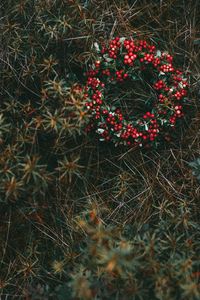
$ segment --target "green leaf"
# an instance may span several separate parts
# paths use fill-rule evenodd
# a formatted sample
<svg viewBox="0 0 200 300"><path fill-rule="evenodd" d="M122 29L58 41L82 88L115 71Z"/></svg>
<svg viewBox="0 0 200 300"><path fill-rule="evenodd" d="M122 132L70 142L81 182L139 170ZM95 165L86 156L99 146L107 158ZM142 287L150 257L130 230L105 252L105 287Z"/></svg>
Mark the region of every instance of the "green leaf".
<svg viewBox="0 0 200 300"><path fill-rule="evenodd" d="M193 41L193 44L196 45L200 45L200 39L197 39Z"/></svg>

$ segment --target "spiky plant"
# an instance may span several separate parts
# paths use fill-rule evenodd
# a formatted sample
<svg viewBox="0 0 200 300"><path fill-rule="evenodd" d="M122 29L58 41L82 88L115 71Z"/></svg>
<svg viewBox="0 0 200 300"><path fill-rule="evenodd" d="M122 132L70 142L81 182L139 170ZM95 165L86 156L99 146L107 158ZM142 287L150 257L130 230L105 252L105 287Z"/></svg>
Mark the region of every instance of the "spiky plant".
<svg viewBox="0 0 200 300"><path fill-rule="evenodd" d="M0 57L0 199L1 207L0 236L0 298L45 300L50 299L138 299L188 300L199 299L199 246L199 205L200 193L199 184L187 163L199 155L200 142L199 133L199 102L197 96L199 92L199 1L154 1L104 0L100 1L64 0L9 0L1 2L0 34L1 38ZM129 37L133 35L149 39L162 49L173 53L177 64L191 71L190 100L184 125L169 144L155 151L137 151L101 144L83 130L90 116L85 112L85 98L80 86L85 80L84 73L95 59L94 42L102 43L116 36ZM141 97L147 91L139 91Z"/></svg>

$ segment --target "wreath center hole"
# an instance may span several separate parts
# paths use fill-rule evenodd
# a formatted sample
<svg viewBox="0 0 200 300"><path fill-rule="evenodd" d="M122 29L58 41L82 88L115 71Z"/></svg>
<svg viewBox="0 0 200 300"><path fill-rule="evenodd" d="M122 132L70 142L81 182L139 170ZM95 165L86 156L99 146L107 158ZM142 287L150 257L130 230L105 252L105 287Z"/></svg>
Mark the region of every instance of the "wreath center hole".
<svg viewBox="0 0 200 300"><path fill-rule="evenodd" d="M152 84L151 80L152 76L153 75L145 73L145 74L134 76L136 78L132 79L130 78L116 84L110 86L106 96L109 100L113 106L119 107L123 114L130 118L132 116L137 117L144 114L144 111L148 110L152 106L153 102L157 99L155 92L156 91L152 88Z"/></svg>

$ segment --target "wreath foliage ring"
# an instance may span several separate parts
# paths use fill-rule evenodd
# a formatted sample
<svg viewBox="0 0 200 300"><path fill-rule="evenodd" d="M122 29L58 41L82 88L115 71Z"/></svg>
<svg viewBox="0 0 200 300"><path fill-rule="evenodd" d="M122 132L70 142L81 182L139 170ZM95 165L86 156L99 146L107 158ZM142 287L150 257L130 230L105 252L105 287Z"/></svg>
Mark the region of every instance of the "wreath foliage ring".
<svg viewBox="0 0 200 300"><path fill-rule="evenodd" d="M108 45L95 45L98 54L98 58L92 67L86 74L87 79L86 90L86 95L87 99L86 106L91 115L90 122L86 130L90 131L94 129L98 133L100 141L112 141L116 145L121 144L133 146L145 146L158 143L159 137L165 136L171 128L175 128L178 119L184 116L183 103L187 101L188 80L185 74L173 66L173 57L166 52L162 52L145 40L136 40L116 37L110 41ZM107 96L107 91L112 87L128 80L133 80L139 75L147 71L150 76L149 84L155 93L155 98L151 105L150 109L138 117L136 116L129 117L124 115L120 107L113 106L110 100Z"/></svg>

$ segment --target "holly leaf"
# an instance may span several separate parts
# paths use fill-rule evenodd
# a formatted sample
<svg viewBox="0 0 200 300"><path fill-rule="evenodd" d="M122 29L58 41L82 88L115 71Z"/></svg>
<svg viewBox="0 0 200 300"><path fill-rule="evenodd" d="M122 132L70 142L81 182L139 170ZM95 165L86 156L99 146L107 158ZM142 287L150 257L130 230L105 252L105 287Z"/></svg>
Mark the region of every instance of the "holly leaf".
<svg viewBox="0 0 200 300"><path fill-rule="evenodd" d="M160 50L157 50L156 55L156 57L161 57L161 53L162 54Z"/></svg>
<svg viewBox="0 0 200 300"><path fill-rule="evenodd" d="M94 47L96 51L96 52L100 53L100 48L98 43L96 42L94 42Z"/></svg>

